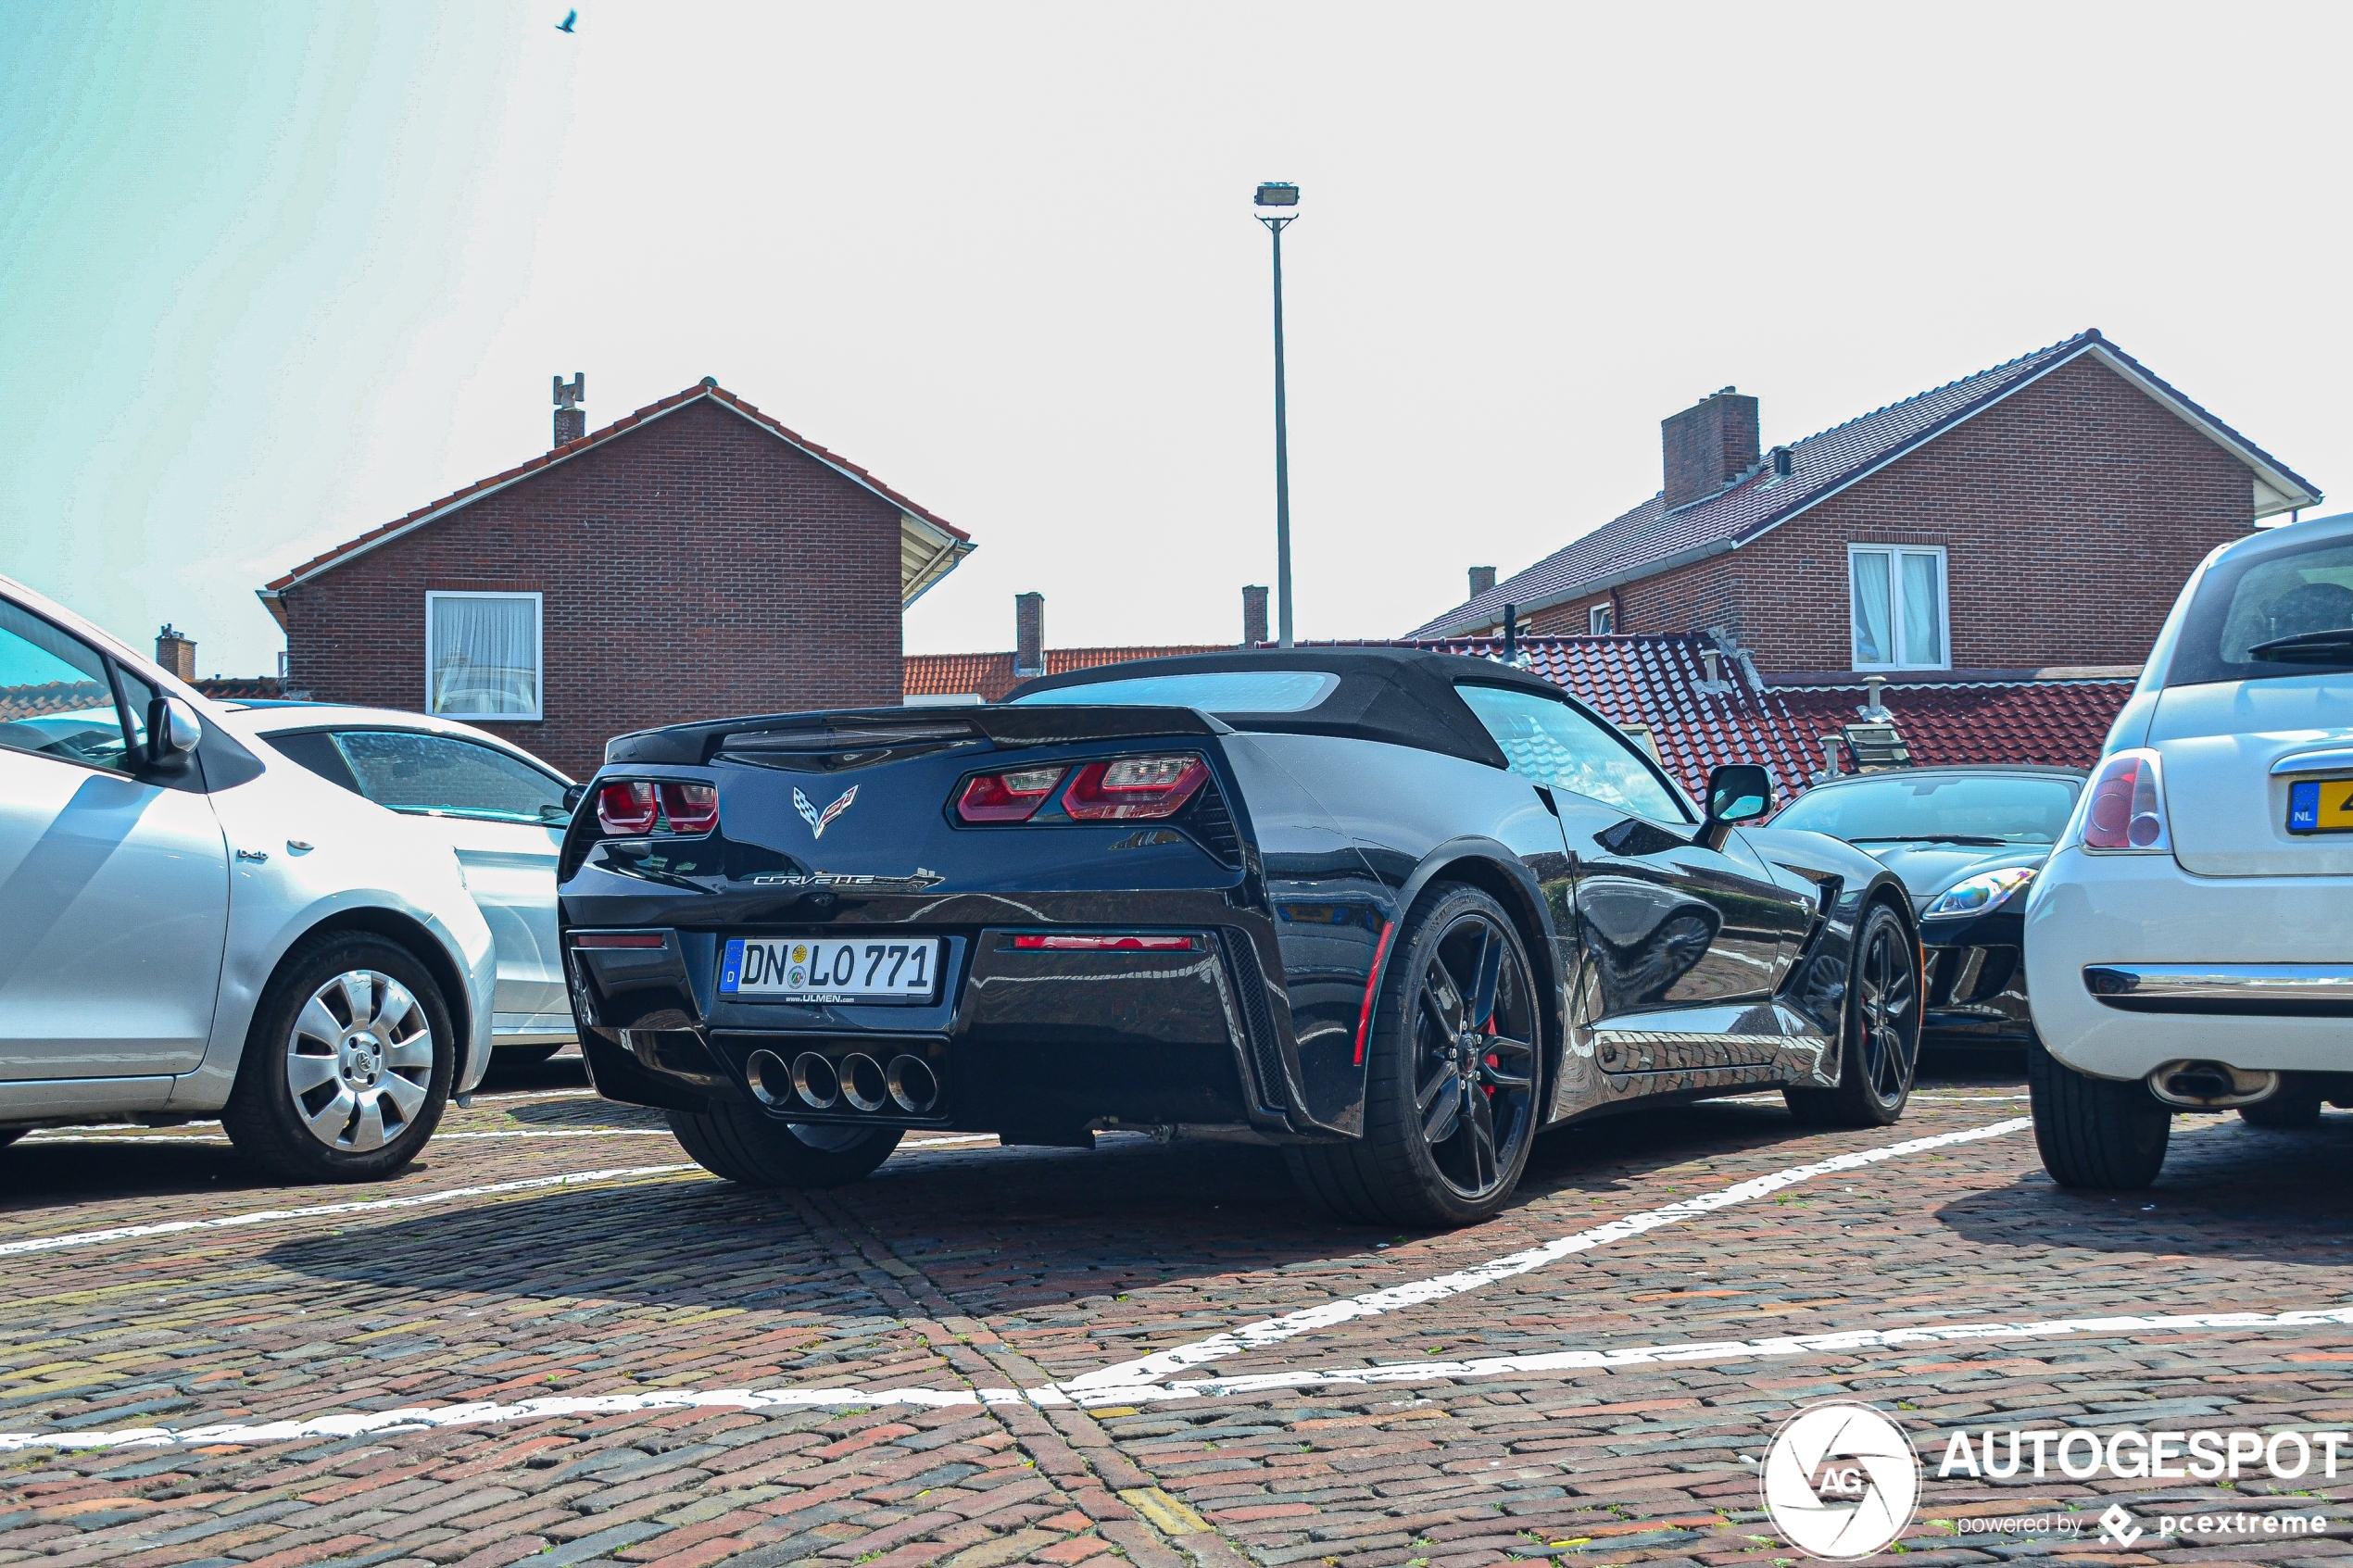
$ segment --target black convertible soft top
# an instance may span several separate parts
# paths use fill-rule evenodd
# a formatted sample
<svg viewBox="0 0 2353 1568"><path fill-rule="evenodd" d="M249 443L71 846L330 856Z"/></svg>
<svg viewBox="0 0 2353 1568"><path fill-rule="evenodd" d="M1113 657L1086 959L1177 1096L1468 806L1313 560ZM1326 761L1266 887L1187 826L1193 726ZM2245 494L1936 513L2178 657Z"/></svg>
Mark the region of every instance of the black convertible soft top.
<svg viewBox="0 0 2353 1568"><path fill-rule="evenodd" d="M1322 702L1302 711L1255 714L1219 710L1214 717L1236 730L1327 734L1383 742L1453 755L1500 768L1507 761L1487 729L1455 693L1455 686L1467 684L1523 689L1559 700L1565 694L1551 682L1494 660L1406 647L1336 646L1224 652L1126 661L1033 679L1016 687L1006 699L1011 703L1029 694L1128 679L1224 671L1310 671L1337 676L1340 684Z"/></svg>

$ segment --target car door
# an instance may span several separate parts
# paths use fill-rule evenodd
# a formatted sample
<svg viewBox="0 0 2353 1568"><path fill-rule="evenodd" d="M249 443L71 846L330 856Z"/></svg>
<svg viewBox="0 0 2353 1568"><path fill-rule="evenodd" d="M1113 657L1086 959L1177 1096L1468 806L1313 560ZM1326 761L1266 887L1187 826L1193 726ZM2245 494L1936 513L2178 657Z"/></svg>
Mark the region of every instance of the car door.
<svg viewBox="0 0 2353 1568"><path fill-rule="evenodd" d="M1781 1042L1782 1028L1770 1000L1806 926L1808 906L1734 833L1717 849L1699 844L1692 814L1657 768L1617 733L1573 705L1518 688L1464 686L1461 695L1501 745L1512 768L1551 786L1573 866L1573 894L1582 953L1579 997L1583 1023L1595 1031L1597 1062L1605 1073L1655 1073L1768 1063Z"/></svg>
<svg viewBox="0 0 2353 1568"><path fill-rule="evenodd" d="M144 774L145 716L155 691L83 643L11 602L0 601L0 1082L157 1076L187 1073L200 1064L214 1017L226 931L230 884L227 844L196 771L154 777Z"/></svg>
<svg viewBox="0 0 2353 1568"><path fill-rule="evenodd" d="M358 793L396 811L430 817L447 835L465 871L468 886L494 934L497 968L493 1029L503 1034L571 1034L573 1026L557 939L555 871L558 850L568 822L563 780L496 747L444 734L380 728L338 728L329 734Z"/></svg>

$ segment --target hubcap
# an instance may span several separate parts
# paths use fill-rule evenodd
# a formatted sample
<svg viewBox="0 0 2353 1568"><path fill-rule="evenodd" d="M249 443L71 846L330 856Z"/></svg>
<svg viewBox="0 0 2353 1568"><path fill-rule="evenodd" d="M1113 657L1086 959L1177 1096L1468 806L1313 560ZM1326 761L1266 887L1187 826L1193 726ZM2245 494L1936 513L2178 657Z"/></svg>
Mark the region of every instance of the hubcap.
<svg viewBox="0 0 2353 1568"><path fill-rule="evenodd" d="M319 988L300 1010L285 1046L286 1083L297 1118L322 1145L345 1152L366 1152L382 1148L406 1132L426 1103L433 1068L434 1044L424 1010L396 980L375 971L357 970L334 976Z"/></svg>
<svg viewBox="0 0 2353 1568"><path fill-rule="evenodd" d="M1412 1021L1416 1109L1426 1141L1441 1179L1458 1195L1473 1200L1493 1194L1515 1165L1532 1127L1536 1028L1533 987L1523 960L1504 933L1485 916L1473 910L1450 922L1435 945L1418 986Z"/></svg>

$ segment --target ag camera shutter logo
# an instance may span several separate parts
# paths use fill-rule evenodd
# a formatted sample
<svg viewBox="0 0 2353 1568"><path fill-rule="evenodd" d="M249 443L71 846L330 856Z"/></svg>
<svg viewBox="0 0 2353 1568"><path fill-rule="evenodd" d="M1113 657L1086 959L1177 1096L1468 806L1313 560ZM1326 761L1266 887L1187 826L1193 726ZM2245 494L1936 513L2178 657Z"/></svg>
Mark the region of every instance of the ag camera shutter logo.
<svg viewBox="0 0 2353 1568"><path fill-rule="evenodd" d="M1921 1471L1910 1439L1895 1423L1869 1406L1834 1402L1807 1407L1785 1422L1773 1437L1762 1472L1761 1489L1765 1510L1791 1544L1810 1556L1827 1560L1856 1559L1878 1553L1897 1538L1912 1520L1921 1486Z"/></svg>

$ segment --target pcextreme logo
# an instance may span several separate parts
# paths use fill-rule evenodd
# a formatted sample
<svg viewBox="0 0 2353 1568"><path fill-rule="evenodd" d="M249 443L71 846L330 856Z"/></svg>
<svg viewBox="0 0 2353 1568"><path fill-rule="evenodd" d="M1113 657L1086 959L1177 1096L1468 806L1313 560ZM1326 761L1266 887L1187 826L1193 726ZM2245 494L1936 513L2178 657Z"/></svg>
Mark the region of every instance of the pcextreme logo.
<svg viewBox="0 0 2353 1568"><path fill-rule="evenodd" d="M1832 1401L1804 1408L1783 1424L1773 1438L1763 1467L1761 1487L1765 1510L1791 1544L1810 1556L1830 1561L1860 1558L1881 1551L1909 1525L1921 1490L1921 1472L1911 1441L1894 1422L1869 1406Z"/></svg>

